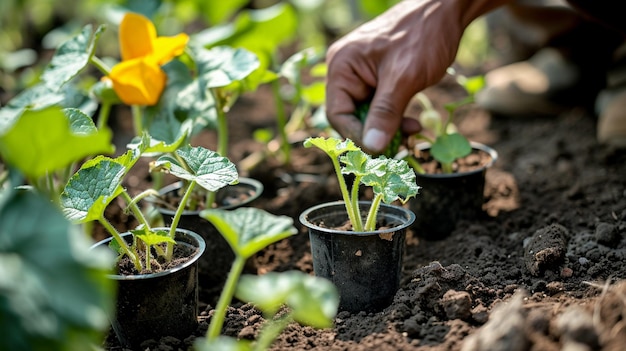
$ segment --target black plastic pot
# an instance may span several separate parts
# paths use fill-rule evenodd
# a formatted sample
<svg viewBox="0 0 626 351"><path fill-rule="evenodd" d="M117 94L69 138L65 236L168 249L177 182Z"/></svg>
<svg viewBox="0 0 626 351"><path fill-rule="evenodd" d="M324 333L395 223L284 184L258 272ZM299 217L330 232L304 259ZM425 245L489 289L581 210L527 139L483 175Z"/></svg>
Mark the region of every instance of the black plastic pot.
<svg viewBox="0 0 626 351"><path fill-rule="evenodd" d="M381 204L378 215L378 223L386 228L372 232L357 232L332 229L345 223L348 219L344 203L340 201L321 204L308 209L299 216L300 222L309 229L309 234L315 275L326 278L335 284L340 294L339 310L352 312L365 311L369 312L380 311L392 302L400 281L405 243L406 230L416 217L412 212L402 207ZM366 213L371 203L364 201L359 203L362 213Z"/></svg>
<svg viewBox="0 0 626 351"><path fill-rule="evenodd" d="M416 219L412 226L412 228L417 236L430 240L438 240L446 238L456 227L459 220L470 220L478 218L484 215L483 207L484 199L485 175L487 170L497 159L497 152L492 148L480 143L470 142L474 152L485 152L491 157L491 161L484 167L468 172L445 174L422 174L416 173L417 184L421 187L418 195L409 200L409 207L416 215ZM421 150L428 150L431 146L425 142L416 147Z"/></svg>
<svg viewBox="0 0 626 351"><path fill-rule="evenodd" d="M135 349L145 340L153 339L157 340L163 336L172 336L183 339L193 334L198 326L198 260L204 251L205 247L204 240L197 234L189 230L177 229L175 240L177 244L187 246L194 251L191 259L177 267L157 273L138 275L110 275L109 277L118 283L116 308L115 315L110 318L113 330L122 346ZM92 247L108 246L112 238L108 238L97 243ZM132 243L132 236L129 232L122 235L127 242ZM170 228L154 228L168 230Z"/></svg>
<svg viewBox="0 0 626 351"><path fill-rule="evenodd" d="M184 211L177 227L190 230L200 235L205 240L206 249L199 261L199 281L202 288L201 292L207 294L200 297L205 301L212 304L216 304L234 260L235 256L230 246L217 229L210 222L199 216L200 210L195 211ZM219 209L231 210L248 205L262 194L264 188L262 183L252 178L240 177L238 184L226 186L216 192L216 201ZM161 215L166 225L171 224L175 211L164 208L154 204ZM183 182L177 182L160 189L159 194L165 194L179 190ZM247 272L252 271L248 265Z"/></svg>

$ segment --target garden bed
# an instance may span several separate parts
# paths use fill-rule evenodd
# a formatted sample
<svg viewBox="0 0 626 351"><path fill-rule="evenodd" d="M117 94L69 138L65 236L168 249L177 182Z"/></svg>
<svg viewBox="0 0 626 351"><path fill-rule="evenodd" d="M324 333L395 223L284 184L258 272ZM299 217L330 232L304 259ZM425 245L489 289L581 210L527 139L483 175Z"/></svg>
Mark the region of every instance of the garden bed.
<svg viewBox="0 0 626 351"><path fill-rule="evenodd" d="M471 108L459 116L460 130L471 139L494 147L499 153L498 161L487 173L485 217L460 223L449 237L439 241L425 241L409 230L401 285L392 305L378 313L338 313L333 329L319 330L292 324L272 344L275 350L560 350L572 343L582 343L595 350L621 350L626 343L626 285L619 283L626 274L626 154L597 145L595 138L595 118L581 110L573 110L551 118L505 119L494 118L478 108ZM301 232L264 250L253 258L258 274L274 271L299 270L312 273L312 263L307 233L296 220L300 212L317 203L340 198L327 157L315 150L295 147L291 167L282 167L270 159L252 171L240 175L256 178L265 184L264 194L252 204L273 213L292 216ZM275 122L271 100L261 88L255 95L244 95L229 114L231 158L235 163L266 145L251 140L252 130L273 126ZM255 339L263 320L262 315L251 306L235 302L229 310L223 333L245 339ZM201 301L200 326L195 334L184 340L168 337L143 343L146 350L188 350L194 338L205 335L212 307ZM435 101L446 101L453 93L443 84L429 90ZM214 138L208 132L197 137L194 142L214 149ZM129 188L144 189L145 178L129 177ZM107 350L121 350L109 337Z"/></svg>

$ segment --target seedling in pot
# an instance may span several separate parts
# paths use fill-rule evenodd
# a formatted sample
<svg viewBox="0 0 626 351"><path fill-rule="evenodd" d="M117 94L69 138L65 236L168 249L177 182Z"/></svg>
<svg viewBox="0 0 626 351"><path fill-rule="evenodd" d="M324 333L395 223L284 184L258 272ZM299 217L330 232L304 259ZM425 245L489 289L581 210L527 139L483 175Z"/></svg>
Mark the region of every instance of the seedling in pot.
<svg viewBox="0 0 626 351"><path fill-rule="evenodd" d="M432 157L440 163L444 173L452 173L453 169L452 166L455 161L470 154L472 150L470 143L465 136L459 133L454 123L454 119L456 112L460 107L474 102L474 94L484 86L484 80L482 76L467 78L460 75L456 75L457 81L465 89L468 94L465 98L445 105L444 107L448 116L444 122L441 115L433 106L431 102L425 94L420 92L416 96L423 110L420 114L419 121L430 136L424 133L415 134L414 138L425 140L431 144L430 151ZM425 173L421 166L411 157L406 157L416 171L420 173ZM449 74L454 74L453 70L449 68Z"/></svg>
<svg viewBox="0 0 626 351"><path fill-rule="evenodd" d="M285 216L277 216L257 208L243 207L231 211L215 209L204 210L199 214L214 225L231 247L235 254L235 258L211 320L206 336L207 342L211 342L219 336L223 325L228 305L231 301L246 261L255 254L271 244L286 238L297 233L297 229L293 225L293 219Z"/></svg>
<svg viewBox="0 0 626 351"><path fill-rule="evenodd" d="M248 341L222 336L211 340L206 343L197 343L198 350L243 350L260 351L269 349L274 340L284 329L289 324L295 321L302 325L307 325L316 328L327 328L331 327L338 308L339 297L336 287L326 279L315 277L299 271L289 271L280 273L272 272L261 276L251 275L243 275L239 281L235 295L239 300L249 302L262 311L267 322L263 326L256 341L252 343Z"/></svg>
<svg viewBox="0 0 626 351"><path fill-rule="evenodd" d="M155 250L167 263L172 259L174 240L179 219L191 192L196 184L213 191L237 181L238 175L235 166L227 159L208 149L188 146L177 150L178 160L159 159L158 166L169 169L173 173L181 175L190 181L190 185L179 206L169 232L153 231L136 202L154 193L154 190L144 191L133 199L122 185L123 179L149 145L149 137L145 133L140 147L131 150L116 158L100 156L86 162L70 179L61 195L61 204L67 217L74 222L83 223L93 221L99 221L113 237L111 244L121 256L128 256L138 273L150 268L149 260L152 254L150 248L162 244L166 244L164 249ZM140 223L140 227L133 231L133 241L129 246L114 226L104 216L105 208L120 195L128 204L128 208ZM139 251L142 246L146 256L146 263L141 263Z"/></svg>
<svg viewBox="0 0 626 351"><path fill-rule="evenodd" d="M354 231L376 231L376 218L381 202L389 204L397 200L404 204L412 197L417 195L419 188L416 183L416 176L406 161L388 158L383 155L373 158L364 152L349 139L341 140L334 138L317 137L304 140L304 146L308 148L314 146L325 152L332 160L348 216ZM359 207L359 184L372 187L374 197L364 225ZM353 174L355 178L352 187L349 192L344 176L346 174Z"/></svg>

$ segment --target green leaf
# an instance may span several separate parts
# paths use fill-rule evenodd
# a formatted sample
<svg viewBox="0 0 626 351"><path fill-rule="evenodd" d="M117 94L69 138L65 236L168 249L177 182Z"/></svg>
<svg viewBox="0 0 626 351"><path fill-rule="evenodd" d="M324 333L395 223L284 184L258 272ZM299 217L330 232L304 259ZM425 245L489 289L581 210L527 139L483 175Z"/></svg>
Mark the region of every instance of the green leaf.
<svg viewBox="0 0 626 351"><path fill-rule="evenodd" d="M176 244L176 241L172 238L169 237L169 233L163 230L157 231L135 230L131 230L131 233L143 241L146 245L151 246L157 245L163 243L169 243Z"/></svg>
<svg viewBox="0 0 626 351"><path fill-rule="evenodd" d="M210 88L224 87L229 85L234 82L242 80L259 67L259 60L253 53L241 48L235 49L231 47L223 46L219 46L209 50L201 48L196 51L196 62L198 71L199 83L202 90Z"/></svg>
<svg viewBox="0 0 626 351"><path fill-rule="evenodd" d="M141 156L148 157L153 157L167 153L173 153L184 143L191 132L191 121L186 121L182 124L173 119L169 119L165 120L159 120L151 125L151 129L155 130L156 136L150 135L148 145L143 152ZM136 149L140 147L144 144L143 138L138 137L134 137L127 146L128 149ZM172 128L166 128L168 121L171 122Z"/></svg>
<svg viewBox="0 0 626 351"><path fill-rule="evenodd" d="M168 155L164 155L155 161L153 167L156 169L163 169L177 177L191 181L195 181L206 190L215 191L227 185L238 183L238 173L235 165L227 158L220 155L216 152L202 147L196 147L186 146L175 151L178 158Z"/></svg>
<svg viewBox="0 0 626 351"><path fill-rule="evenodd" d="M431 147L430 151L433 157L438 161L442 163L452 163L458 158L466 157L471 151L471 146L468 140L463 135L456 133L451 134L447 134L439 136Z"/></svg>
<svg viewBox="0 0 626 351"><path fill-rule="evenodd" d="M109 324L107 316L112 310L114 298L114 283L106 277L112 272L113 258L108 250L89 250L90 244L85 233L79 231L77 226L72 226L49 200L30 192L20 191L5 195L0 207L0 282L0 328L4 336L0 339L0 350L89 350L95 345L100 345Z"/></svg>
<svg viewBox="0 0 626 351"><path fill-rule="evenodd" d="M194 350L201 351L252 351L253 349L250 341L246 340L239 340L233 337L223 336L225 335L221 335L209 341L204 338L197 338L194 343Z"/></svg>
<svg viewBox="0 0 626 351"><path fill-rule="evenodd" d="M316 81L307 86L303 86L302 91L302 99L307 102L313 106L319 106L323 104L326 100L325 95L325 89L326 85L325 82L320 81Z"/></svg>
<svg viewBox="0 0 626 351"><path fill-rule="evenodd" d="M339 296L337 289L331 282L325 279L309 275L299 271L289 271L280 273L272 272L260 276L254 275L244 275L240 278L235 295L240 300L252 303L262 311L274 316L284 304L290 308L294 320L301 324L319 328L326 328L331 327L338 308Z"/></svg>
<svg viewBox="0 0 626 351"><path fill-rule="evenodd" d="M100 35L104 30L103 26L99 27L94 35L94 39L91 41L92 31L92 25L86 25L79 34L60 45L52 58L50 63L43 73L41 78L47 86L59 88L80 73L89 63L89 61L94 52L96 43Z"/></svg>
<svg viewBox="0 0 626 351"><path fill-rule="evenodd" d="M377 172L379 168L376 163L381 163L376 159L372 159L371 156L360 150L350 151L341 156L339 160L343 164L342 171L343 174L349 174L351 173L361 177L370 173L371 172ZM381 173L376 175L382 175ZM384 173L384 170L381 171Z"/></svg>
<svg viewBox="0 0 626 351"><path fill-rule="evenodd" d="M312 137L308 137L303 143L304 147L308 148L314 146L320 149L326 153L333 159L337 159L341 155L346 152L351 151L356 151L360 150L352 140L348 139L342 140L336 138Z"/></svg>
<svg viewBox="0 0 626 351"><path fill-rule="evenodd" d="M114 147L111 143L111 131L107 129L91 134L76 134L72 132L69 118L57 107L51 107L38 111L27 110L21 116L6 133L0 135L0 153L6 162L16 167L29 178L36 179L48 173L65 167L88 156L97 154L110 153L114 152Z"/></svg>
<svg viewBox="0 0 626 351"><path fill-rule="evenodd" d="M75 108L67 108L62 110L68 118L70 122L70 128L71 132L77 135L88 135L97 134L98 130L94 123L92 118L84 113L80 110Z"/></svg>
<svg viewBox="0 0 626 351"><path fill-rule="evenodd" d="M65 95L57 89L53 89L43 84L37 84L21 92L8 102L7 106L14 108L29 108L34 110L38 110L55 105L59 104L64 101Z"/></svg>
<svg viewBox="0 0 626 351"><path fill-rule="evenodd" d="M296 229L293 225L293 219L286 216L276 216L258 208L244 207L233 210L208 209L201 212L200 216L208 220L217 228L236 254L241 257L248 258L267 246L297 233Z"/></svg>
<svg viewBox="0 0 626 351"><path fill-rule="evenodd" d="M249 2L246 0L231 0L227 1L219 0L204 0L196 3L201 7L201 12L209 23L213 25L226 22L231 19L229 18Z"/></svg>
<svg viewBox="0 0 626 351"><path fill-rule="evenodd" d="M302 80L302 70L308 66L312 66L324 58L324 51L319 48L309 47L311 48L306 48L292 55L281 65L280 74L287 79L290 84L294 85L298 83Z"/></svg>
<svg viewBox="0 0 626 351"><path fill-rule="evenodd" d="M388 159L384 156L380 156L377 160L372 162L371 166L377 169L369 173L364 176L361 181L364 185L371 186L375 195L382 194L382 202L389 204L396 200L400 200L404 204L410 198L418 194L419 188L416 183L416 177L413 169L409 167L405 160Z"/></svg>
<svg viewBox="0 0 626 351"><path fill-rule="evenodd" d="M138 147L114 159L103 156L99 156L91 160L86 161L78 171L70 178L61 195L61 203L64 213L70 220L78 222L87 222L103 218L105 210L109 203L123 191L122 182L129 169L133 166L140 156L145 147Z"/></svg>

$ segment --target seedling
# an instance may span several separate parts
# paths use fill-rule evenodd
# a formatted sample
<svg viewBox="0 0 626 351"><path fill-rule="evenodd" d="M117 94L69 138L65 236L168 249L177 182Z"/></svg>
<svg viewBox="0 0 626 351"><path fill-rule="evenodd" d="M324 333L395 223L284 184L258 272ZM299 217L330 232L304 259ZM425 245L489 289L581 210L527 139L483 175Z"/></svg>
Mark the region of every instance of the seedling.
<svg viewBox="0 0 626 351"><path fill-rule="evenodd" d="M416 96L423 109L419 118L423 127L431 136L421 133L415 135L416 138L424 140L431 143L430 152L434 159L440 163L444 173L452 173L452 165L457 159L462 158L470 154L472 149L470 144L466 137L459 133L454 123L454 118L458 108L473 102L475 93L482 88L484 84L484 80L482 76L467 78L456 74L457 81L467 92L468 96L458 101L447 104L444 106L448 116L444 122L442 116L433 106L431 102L425 94L420 92ZM406 158L419 173L425 172L419 164L410 157ZM455 72L450 68L447 73L455 75Z"/></svg>
<svg viewBox="0 0 626 351"><path fill-rule="evenodd" d="M133 199L121 185L125 176L145 151L149 150L149 137L144 133L143 141L138 148L132 149L117 158L99 156L86 162L70 179L61 196L61 204L66 215L70 220L80 223L99 221L113 237L112 246L122 255L128 256L139 273L150 268L151 247L165 243L165 250L155 250L169 262L172 257L175 233L181 215L195 185L199 185L208 190L213 191L237 181L238 175L234 164L227 159L208 149L186 146L176 151L177 159L165 156L156 161L157 167L161 167L189 181L189 186L177 210L169 232L152 231L137 202L143 198L154 194L154 190L144 191ZM140 228L133 232L133 241L129 246L117 230L104 216L105 209L119 195L127 202L130 210L140 223ZM139 253L140 246L145 247L146 263L142 264ZM144 244L139 245L137 238Z"/></svg>
<svg viewBox="0 0 626 351"><path fill-rule="evenodd" d="M235 254L235 258L220 296L207 332L207 342L219 337L224 321L227 308L232 299L240 276L245 264L246 260L267 246L297 233L296 229L293 225L293 219L285 216L277 216L260 209L248 207L244 207L230 211L215 209L209 209L201 211L200 216L211 222L226 240Z"/></svg>
<svg viewBox="0 0 626 351"><path fill-rule="evenodd" d="M272 272L261 276L251 275L244 275L240 278L235 295L239 300L249 302L262 311L267 322L263 326L255 343L240 341L233 338L221 336L204 343L200 342L196 345L199 351L210 350L243 350L260 351L269 349L274 340L290 322L296 322L316 328L327 328L332 326L333 319L337 312L339 297L336 287L329 281L325 279L309 275L299 271L289 271L280 273Z"/></svg>
<svg viewBox="0 0 626 351"><path fill-rule="evenodd" d="M376 219L381 200L388 205L397 200L405 204L411 197L417 195L419 188L416 183L416 177L406 161L388 158L384 155L374 158L364 152L349 139L343 141L336 138L317 137L304 140L304 146L308 148L314 146L325 152L332 160L348 216L354 231L375 231ZM374 196L364 226L358 203L359 199L359 184L372 187ZM355 178L352 187L349 192L343 174L353 174Z"/></svg>

